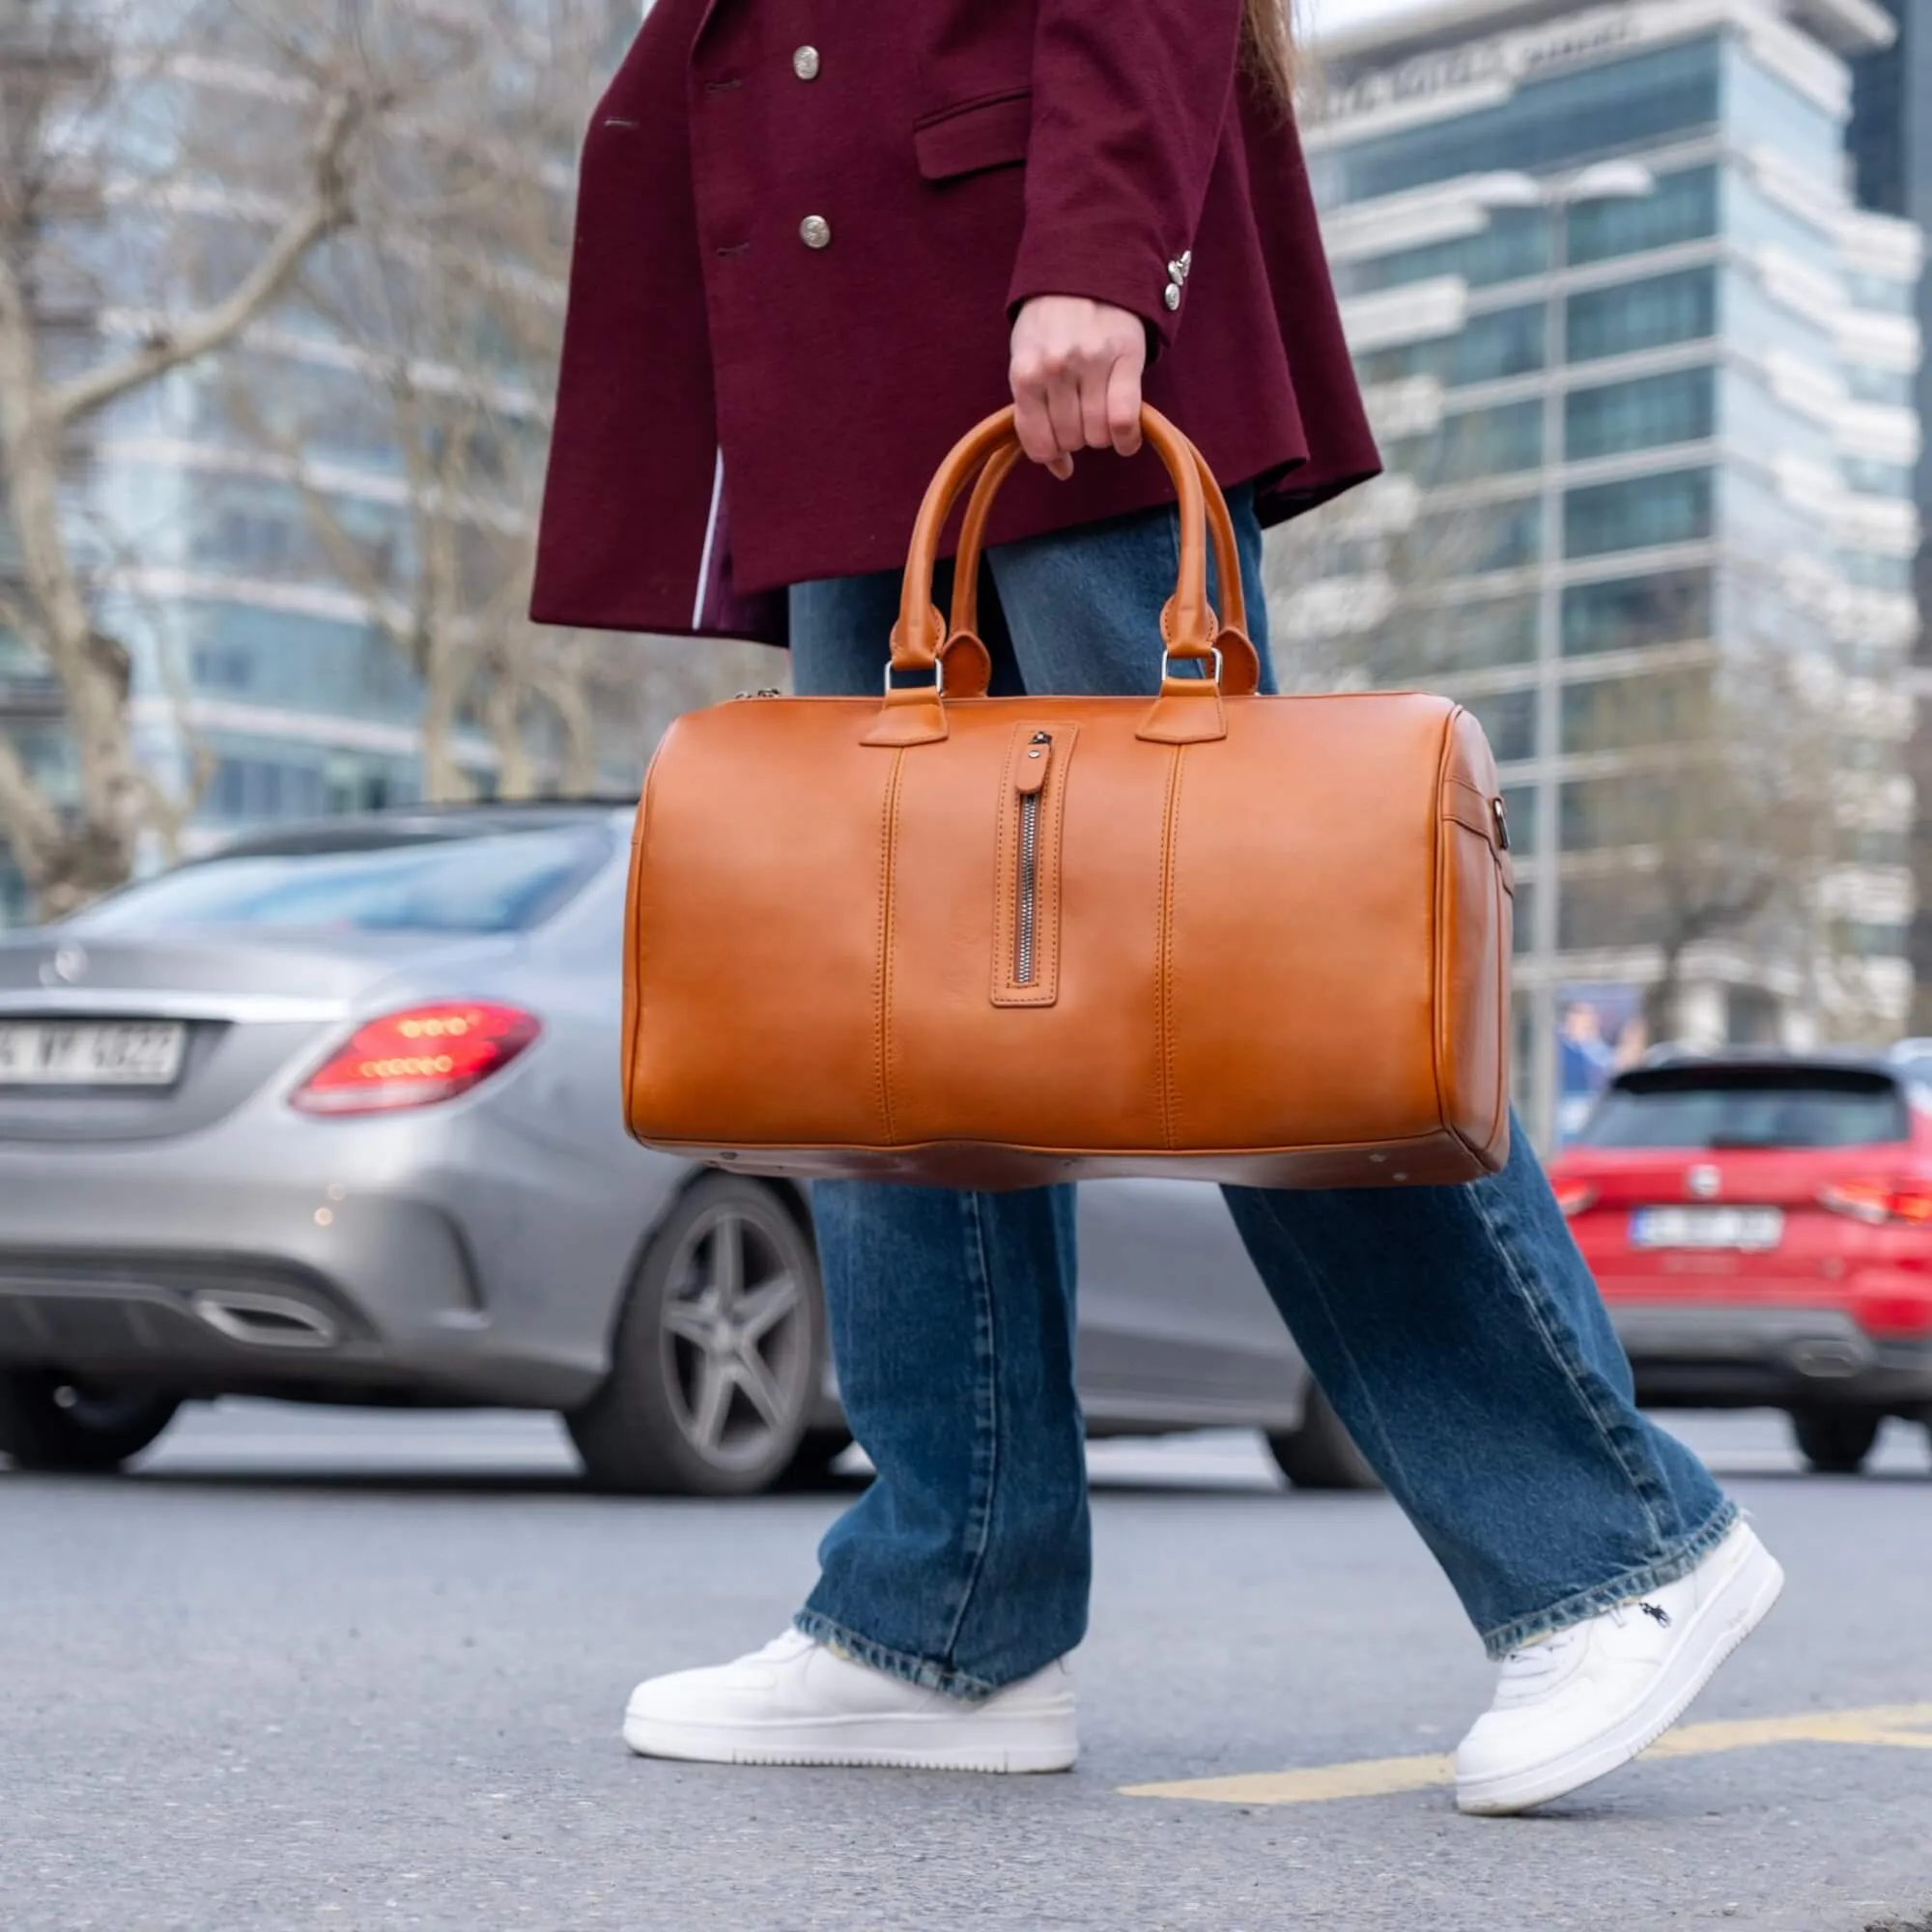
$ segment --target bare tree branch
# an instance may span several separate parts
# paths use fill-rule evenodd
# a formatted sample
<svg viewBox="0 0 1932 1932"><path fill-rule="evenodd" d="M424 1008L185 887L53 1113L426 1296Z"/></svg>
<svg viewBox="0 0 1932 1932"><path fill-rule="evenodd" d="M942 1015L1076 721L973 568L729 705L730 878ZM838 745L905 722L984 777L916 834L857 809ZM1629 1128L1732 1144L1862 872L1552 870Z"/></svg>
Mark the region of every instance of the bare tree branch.
<svg viewBox="0 0 1932 1932"><path fill-rule="evenodd" d="M202 360L227 345L285 292L315 247L352 220L351 164L355 145L370 113L383 103L358 91L342 91L326 100L312 150L311 195L289 217L241 282L219 302L168 327L157 339L122 357L104 363L53 389L43 401L43 413L60 430L184 365Z"/></svg>

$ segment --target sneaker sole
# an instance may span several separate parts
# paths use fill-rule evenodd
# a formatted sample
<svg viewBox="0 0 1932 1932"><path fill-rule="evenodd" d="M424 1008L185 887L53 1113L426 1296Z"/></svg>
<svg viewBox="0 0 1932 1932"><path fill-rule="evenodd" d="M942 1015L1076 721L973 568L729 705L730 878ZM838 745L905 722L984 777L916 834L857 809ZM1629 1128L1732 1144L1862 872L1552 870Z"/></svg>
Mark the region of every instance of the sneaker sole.
<svg viewBox="0 0 1932 1932"><path fill-rule="evenodd" d="M1751 1533L1749 1551L1714 1598L1699 1609L1683 1642L1649 1697L1624 1719L1572 1751L1518 1774L1457 1784L1458 1809L1469 1815L1511 1815L1562 1797L1609 1774L1635 1758L1679 1720L1718 1669L1773 1608L1785 1583L1781 1568Z"/></svg>
<svg viewBox="0 0 1932 1932"><path fill-rule="evenodd" d="M1040 1774L1069 1771L1078 1756L1077 1737L1071 1713L1064 1718L1045 1717L1011 1720L946 1718L879 1716L764 1726L696 1726L628 1714L623 1728L624 1743L637 1755L694 1762L781 1767L908 1769L993 1774Z"/></svg>

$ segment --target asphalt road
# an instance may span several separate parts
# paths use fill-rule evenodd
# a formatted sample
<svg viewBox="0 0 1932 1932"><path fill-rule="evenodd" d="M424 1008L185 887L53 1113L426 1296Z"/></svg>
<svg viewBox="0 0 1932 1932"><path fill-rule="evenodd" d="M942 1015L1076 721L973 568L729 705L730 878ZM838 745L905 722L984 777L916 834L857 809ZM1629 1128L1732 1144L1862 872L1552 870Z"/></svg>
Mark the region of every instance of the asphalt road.
<svg viewBox="0 0 1932 1932"><path fill-rule="evenodd" d="M104 1483L0 1477L0 1928L502 1927L874 1932L1335 1928L1337 1932L1519 1932L1712 1924L1829 1932L1932 1923L1932 1465L1923 1434L1897 1429L1865 1479L1799 1476L1771 1419L1686 1419L1792 1573L1785 1603L1700 1702L1688 1753L1649 1759L1529 1821L1459 1819L1432 1764L1487 1698L1491 1673L1434 1568L1385 1499L1281 1494L1257 1445L1238 1435L1095 1448L1098 1569L1094 1630L1079 1660L1087 1755L1071 1776L1025 1779L687 1768L630 1760L614 1735L625 1692L639 1674L734 1655L782 1627L838 1495L722 1506L597 1500L572 1491L569 1455L547 1421L508 1417L355 1416L234 1406L187 1419L132 1479ZM1215 1803L1212 1787L1149 1798L1122 1788L1293 1771Z"/></svg>

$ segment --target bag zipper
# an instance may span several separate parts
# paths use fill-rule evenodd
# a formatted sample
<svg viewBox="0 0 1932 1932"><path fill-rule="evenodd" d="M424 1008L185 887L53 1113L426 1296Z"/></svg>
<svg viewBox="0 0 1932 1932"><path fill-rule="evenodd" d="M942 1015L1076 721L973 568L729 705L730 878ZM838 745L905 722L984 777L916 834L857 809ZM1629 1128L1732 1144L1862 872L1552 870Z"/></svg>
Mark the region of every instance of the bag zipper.
<svg viewBox="0 0 1932 1932"><path fill-rule="evenodd" d="M1038 838L1040 801L1050 766L1052 735L1044 730L1034 733L1018 780L1019 802L1013 976L1015 985L1031 986L1035 980L1038 887Z"/></svg>

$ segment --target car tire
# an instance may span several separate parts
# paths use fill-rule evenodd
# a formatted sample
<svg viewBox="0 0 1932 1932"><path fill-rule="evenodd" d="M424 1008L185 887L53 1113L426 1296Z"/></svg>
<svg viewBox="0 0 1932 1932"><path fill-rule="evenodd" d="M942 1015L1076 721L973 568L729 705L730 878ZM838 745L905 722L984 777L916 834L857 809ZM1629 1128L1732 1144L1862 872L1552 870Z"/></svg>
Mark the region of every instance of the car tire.
<svg viewBox="0 0 1932 1932"><path fill-rule="evenodd" d="M610 1373L595 1397L564 1418L592 1487L611 1492L721 1496L752 1495L770 1488L795 1463L822 1374L825 1327L815 1252L809 1233L777 1190L740 1177L708 1174L686 1191L646 1245L617 1322Z"/></svg>
<svg viewBox="0 0 1932 1932"><path fill-rule="evenodd" d="M1859 1473L1876 1442L1884 1418L1882 1411L1854 1408L1792 1409L1790 1419L1796 1444L1808 1468L1817 1473L1846 1475Z"/></svg>
<svg viewBox="0 0 1932 1932"><path fill-rule="evenodd" d="M152 1444L169 1425L181 1405L178 1398L151 1391L92 1384L58 1370L21 1370L0 1374L0 1450L20 1469L41 1472L101 1474L113 1472Z"/></svg>
<svg viewBox="0 0 1932 1932"><path fill-rule="evenodd" d="M1297 1489L1324 1491L1370 1491L1381 1488L1380 1480L1362 1455L1325 1395L1311 1382L1307 1395L1300 1427L1293 1432L1270 1434L1267 1440L1274 1459L1291 1484Z"/></svg>

